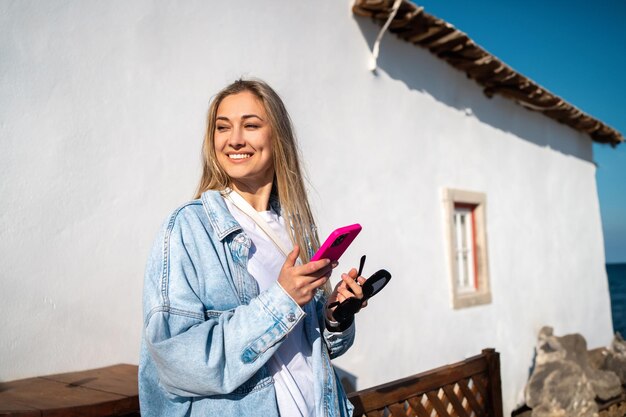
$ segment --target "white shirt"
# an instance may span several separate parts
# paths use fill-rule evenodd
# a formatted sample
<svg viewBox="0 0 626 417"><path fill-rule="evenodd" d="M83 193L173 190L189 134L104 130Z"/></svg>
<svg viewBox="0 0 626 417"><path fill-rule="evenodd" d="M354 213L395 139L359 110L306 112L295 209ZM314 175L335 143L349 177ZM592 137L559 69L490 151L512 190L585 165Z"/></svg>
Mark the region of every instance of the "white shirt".
<svg viewBox="0 0 626 417"><path fill-rule="evenodd" d="M315 413L315 403L313 375L311 363L311 345L307 342L302 320L292 330L268 363L270 371L273 377L279 411L281 416L290 417L313 417ZM260 292L264 291L277 280L286 258L269 237L252 219L232 204L231 200L226 197L225 201L230 212L241 226L252 242L248 259L248 271L258 283ZM282 217L272 210L258 213L264 219L286 247L291 249L292 245Z"/></svg>

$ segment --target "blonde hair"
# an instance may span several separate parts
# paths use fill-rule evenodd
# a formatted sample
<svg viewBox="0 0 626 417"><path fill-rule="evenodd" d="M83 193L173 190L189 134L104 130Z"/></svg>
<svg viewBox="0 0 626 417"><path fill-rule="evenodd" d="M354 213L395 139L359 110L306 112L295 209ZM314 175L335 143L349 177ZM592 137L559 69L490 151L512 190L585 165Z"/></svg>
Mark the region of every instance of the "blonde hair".
<svg viewBox="0 0 626 417"><path fill-rule="evenodd" d="M285 218L289 235L293 244L300 247L300 260L304 263L309 262L311 257L319 247L319 241L314 220L304 185L299 159L298 147L290 117L280 97L270 86L261 80L251 79L239 79L222 90L216 95L210 105L207 118L207 126L202 149L203 172L194 198L198 198L206 190L223 190L230 185L231 179L217 161L214 144L214 134L218 107L225 97L243 92L249 92L255 95L263 105L267 114L272 133L273 161L275 172L272 189L272 196L278 199L281 209L281 215Z"/></svg>

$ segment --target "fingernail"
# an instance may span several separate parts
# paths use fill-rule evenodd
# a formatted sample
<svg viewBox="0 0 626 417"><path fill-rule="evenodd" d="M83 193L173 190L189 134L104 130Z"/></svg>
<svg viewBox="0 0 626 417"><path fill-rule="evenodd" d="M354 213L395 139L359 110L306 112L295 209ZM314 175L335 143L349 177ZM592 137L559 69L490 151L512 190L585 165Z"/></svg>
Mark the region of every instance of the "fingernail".
<svg viewBox="0 0 626 417"><path fill-rule="evenodd" d="M334 268L338 266L338 261L337 263L336 261L332 263L332 267Z"/></svg>

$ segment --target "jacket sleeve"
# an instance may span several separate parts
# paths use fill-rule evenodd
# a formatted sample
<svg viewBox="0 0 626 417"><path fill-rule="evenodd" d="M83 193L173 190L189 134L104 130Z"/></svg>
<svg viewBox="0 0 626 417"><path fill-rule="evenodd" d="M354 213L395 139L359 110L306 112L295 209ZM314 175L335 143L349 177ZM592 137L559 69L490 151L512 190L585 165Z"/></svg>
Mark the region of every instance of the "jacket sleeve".
<svg viewBox="0 0 626 417"><path fill-rule="evenodd" d="M199 270L204 275L214 269L216 278L224 281L224 269L216 252L214 257L204 255L200 264L197 245L210 246L210 241L193 235L195 230L181 226L185 219L177 219L169 222L160 235L148 263L144 289L144 339L152 360L157 370L160 385L171 394L188 397L231 393L253 376L275 352L284 338L304 316L304 312L277 283L247 303L225 311L207 309L199 295Z"/></svg>
<svg viewBox="0 0 626 417"><path fill-rule="evenodd" d="M325 315L326 303L326 298L320 290L316 299L317 314L320 325L323 329L323 335L324 341L328 349L330 358L333 359L342 355L352 346L355 336L355 319L348 326L340 331L331 331L327 328Z"/></svg>

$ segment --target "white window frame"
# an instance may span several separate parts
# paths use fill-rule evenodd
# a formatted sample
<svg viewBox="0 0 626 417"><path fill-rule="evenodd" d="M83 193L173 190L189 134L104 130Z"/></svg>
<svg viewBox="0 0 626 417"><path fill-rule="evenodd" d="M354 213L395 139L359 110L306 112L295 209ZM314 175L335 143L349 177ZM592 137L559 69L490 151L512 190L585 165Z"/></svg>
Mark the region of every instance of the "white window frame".
<svg viewBox="0 0 626 417"><path fill-rule="evenodd" d="M443 188L444 219L446 234L446 239L452 307L457 309L490 303L492 299L489 280L486 221L486 197L485 193L447 188Z"/></svg>

